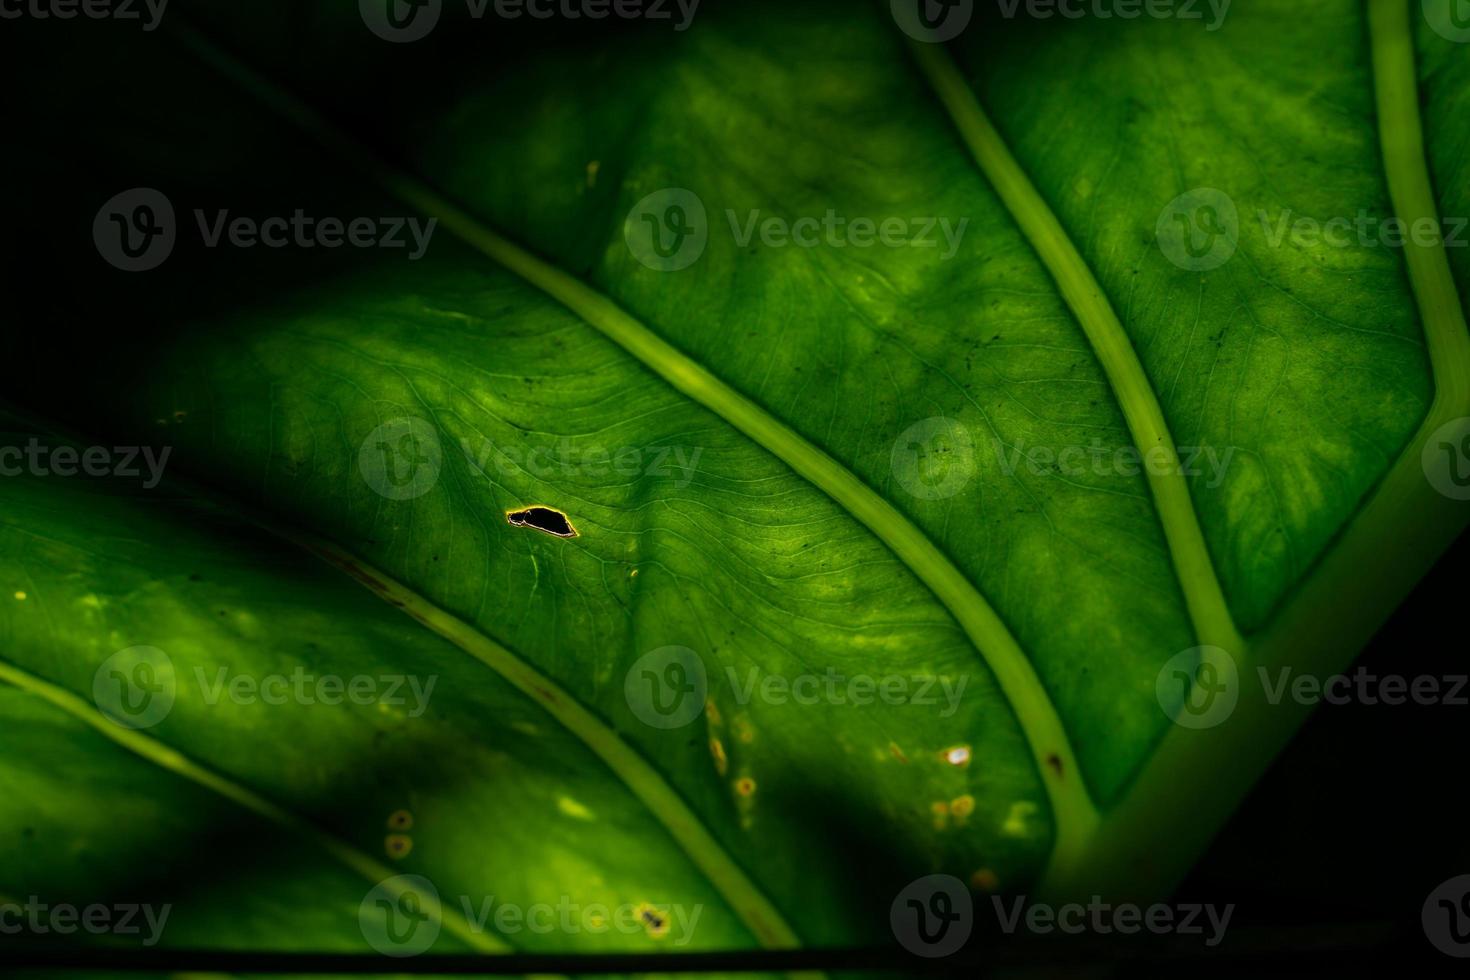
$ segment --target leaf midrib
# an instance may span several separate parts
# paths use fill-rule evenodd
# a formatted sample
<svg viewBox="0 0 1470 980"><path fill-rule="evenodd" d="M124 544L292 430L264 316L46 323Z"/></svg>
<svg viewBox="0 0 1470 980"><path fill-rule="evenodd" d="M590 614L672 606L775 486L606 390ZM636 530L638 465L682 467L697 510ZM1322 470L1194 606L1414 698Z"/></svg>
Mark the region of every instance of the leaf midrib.
<svg viewBox="0 0 1470 980"><path fill-rule="evenodd" d="M998 614L970 580L914 524L843 465L648 329L606 296L498 234L421 181L385 164L369 149L291 93L263 77L198 32L175 22L169 30L201 59L404 202L434 218L463 241L561 303L687 397L708 408L832 498L887 545L951 613L994 674L1025 735L1038 776L1049 796L1055 829L1053 852L1070 860L1083 852L1099 817L1062 721L1029 659Z"/></svg>

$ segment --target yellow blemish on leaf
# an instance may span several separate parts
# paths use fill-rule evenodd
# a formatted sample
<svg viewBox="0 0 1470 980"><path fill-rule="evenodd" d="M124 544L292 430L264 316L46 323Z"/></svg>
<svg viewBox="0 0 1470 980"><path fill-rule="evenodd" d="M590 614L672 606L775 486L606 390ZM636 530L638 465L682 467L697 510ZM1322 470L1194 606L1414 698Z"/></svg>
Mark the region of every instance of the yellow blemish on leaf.
<svg viewBox="0 0 1470 980"><path fill-rule="evenodd" d="M722 722L722 717L717 705L713 700L707 700L705 706L705 714L709 721L713 725L720 725Z"/></svg>
<svg viewBox="0 0 1470 980"><path fill-rule="evenodd" d="M933 825L935 830L942 830L946 828L948 824L949 810L948 804L944 801L936 801L931 804L931 811L933 815Z"/></svg>
<svg viewBox="0 0 1470 980"><path fill-rule="evenodd" d="M946 750L942 754L943 759L949 764L959 767L963 767L969 764L971 757L971 751L969 746L956 746Z"/></svg>
<svg viewBox="0 0 1470 980"><path fill-rule="evenodd" d="M1030 830L1030 818L1038 811L1035 803L1027 801L1013 803L1002 826L1002 831L1011 836L1026 836Z"/></svg>
<svg viewBox="0 0 1470 980"><path fill-rule="evenodd" d="M387 827L392 830L401 831L406 831L413 827L414 820L412 815L407 809L399 809L390 814L387 820Z"/></svg>
<svg viewBox="0 0 1470 980"><path fill-rule="evenodd" d="M747 797L752 796L756 789L756 783L751 777L742 777L735 782L735 787L736 791L740 796Z"/></svg>
<svg viewBox="0 0 1470 980"><path fill-rule="evenodd" d="M385 851L390 858L399 859L406 857L411 852L413 845L412 839L408 835L402 834L390 834L385 839Z"/></svg>
<svg viewBox="0 0 1470 980"><path fill-rule="evenodd" d="M728 766L728 759L722 741L718 738L712 738L710 741L710 749L718 774L722 776L726 774Z"/></svg>
<svg viewBox="0 0 1470 980"><path fill-rule="evenodd" d="M14 594L14 598L19 601L24 601L27 597L27 593L23 591L16 591Z"/></svg>
<svg viewBox="0 0 1470 980"><path fill-rule="evenodd" d="M589 821L594 819L594 814L585 806L579 802L567 796L560 796L557 801L557 808L564 814L572 818Z"/></svg>
<svg viewBox="0 0 1470 980"><path fill-rule="evenodd" d="M647 903L642 903L637 908L637 916L650 936L654 938L660 938L667 934L669 927L669 917L652 905Z"/></svg>
<svg viewBox="0 0 1470 980"><path fill-rule="evenodd" d="M600 165L600 161L596 160L591 160L586 166L586 186L590 189L595 186Z"/></svg>
<svg viewBox="0 0 1470 980"><path fill-rule="evenodd" d="M958 820L962 820L967 817L974 811L975 803L973 796L969 794L965 794L951 801L950 806L950 810Z"/></svg>
<svg viewBox="0 0 1470 980"><path fill-rule="evenodd" d="M889 750L893 757L902 763L908 764L909 760L896 743L889 742Z"/></svg>
<svg viewBox="0 0 1470 980"><path fill-rule="evenodd" d="M979 891L986 892L993 892L999 889L999 881L995 872L988 868L980 868L973 873L970 880L972 887Z"/></svg>

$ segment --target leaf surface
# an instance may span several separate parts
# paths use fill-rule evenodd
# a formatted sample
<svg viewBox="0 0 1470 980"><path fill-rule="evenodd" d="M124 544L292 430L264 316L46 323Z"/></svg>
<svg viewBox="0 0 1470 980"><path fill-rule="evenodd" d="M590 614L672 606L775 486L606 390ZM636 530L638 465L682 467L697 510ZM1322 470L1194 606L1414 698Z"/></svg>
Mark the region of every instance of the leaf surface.
<svg viewBox="0 0 1470 980"><path fill-rule="evenodd" d="M343 909L365 875L314 833L382 864L383 814L423 807L422 834L392 868L432 878L442 893L701 905L700 947L861 944L887 932L888 902L913 877L944 871L983 889L1167 888L1301 715L1250 700L1220 729L1181 730L1161 708L1157 682L1170 658L1200 645L1223 646L1240 667L1340 668L1465 519L1418 471L1421 450L1438 426L1468 412L1463 253L1436 247L1306 244L1277 236L1282 220L1465 214L1464 49L1392 10L1324 2L1251 4L1216 32L1190 21L979 22L948 50L911 46L882 7L712 5L689 32L626 29L616 43L542 25L450 21L425 45L386 46L330 5L213 6L171 36L99 47L84 30L61 53L118 67L113 91L88 91L53 47L28 56L53 99L16 110L36 152L6 165L39 192L35 241L12 269L71 269L86 286L59 297L23 287L32 375L17 381L17 401L87 433L168 445L196 487L124 494L90 486L62 507L30 479L8 516L4 571L29 598L5 609L17 739L46 740L79 773L111 759L200 837L207 788L137 748L128 759L82 713L35 701L46 684L85 698L99 663L134 643L163 648L184 667L369 673L407 664L443 678L425 715L195 704L185 697L148 738L293 815L289 834ZM193 209L237 215L434 216L427 251L207 248ZM140 184L163 188L179 212L179 243L165 266L140 278L102 267L83 231L98 201ZM1232 255L1207 269L1170 255L1170 208L1200 187L1224 196L1237 213ZM707 241L687 268L659 270L628 246L669 187L699 203ZM691 650L701 703L679 727L648 724L662 650ZM197 945L226 908L266 934L298 878L272 890L201 890ZM124 334L75 345L69 323L122 309L148 318ZM467 939L535 949L608 948L599 937L519 932ZM856 220L895 220L934 244L854 245ZM1421 84L1424 141L1395 156L1396 136L1421 110L1390 68ZM352 927L326 914L302 946L352 945ZM768 220L821 229L817 244L769 244ZM506 519L532 507L562 516L571 535ZM292 540L327 558L389 603L292 551ZM54 786L63 834L94 833ZM1207 803L1139 869L1199 793ZM129 775L98 788L141 807ZM282 531L285 544L245 530L248 516ZM1125 461L1154 451L1165 465L1146 474ZM1381 558L1377 579L1350 574L1368 554ZM14 780L41 782L16 750ZM1209 787L1210 765L1243 760ZM241 828L273 818L245 805Z"/></svg>

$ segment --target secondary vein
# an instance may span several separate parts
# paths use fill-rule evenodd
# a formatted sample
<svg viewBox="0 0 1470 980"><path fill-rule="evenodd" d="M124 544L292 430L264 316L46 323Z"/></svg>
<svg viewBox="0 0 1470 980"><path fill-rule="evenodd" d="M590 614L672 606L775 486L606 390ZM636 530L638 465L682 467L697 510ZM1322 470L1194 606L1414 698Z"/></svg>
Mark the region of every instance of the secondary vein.
<svg viewBox="0 0 1470 980"><path fill-rule="evenodd" d="M851 471L658 336L600 292L498 234L420 180L385 165L372 151L292 94L264 78L196 32L176 25L173 32L208 64L243 87L329 150L370 177L399 199L430 216L481 253L526 280L574 312L686 396L716 413L831 497L883 541L948 608L990 668L1021 725L1053 810L1055 830L1054 852L1070 860L1084 849L1098 818L1064 726L1031 663L1002 620L978 590L920 530Z"/></svg>
<svg viewBox="0 0 1470 980"><path fill-rule="evenodd" d="M940 45L910 41L916 59L986 178L1054 279L1065 302L1076 317L1102 367L1121 408L1136 447L1144 458L1161 464L1145 467L1155 507L1198 642L1241 654L1244 644L1230 613L1203 536L1179 459L1159 402L1127 334L1097 280L1071 240L994 127L948 53Z"/></svg>
<svg viewBox="0 0 1470 980"><path fill-rule="evenodd" d="M333 859L373 884L402 896L408 889L399 882L400 874L333 835L249 789L204 766L141 730L126 728L110 721L93 705L76 694L31 673L6 660L0 658L0 680L56 706L138 756L182 778L207 789L256 814L322 847ZM415 893L428 913L472 947L485 953L506 954L515 948L491 933L474 929L454 911L444 908L434 895Z"/></svg>
<svg viewBox="0 0 1470 980"><path fill-rule="evenodd" d="M681 797L643 757L592 711L538 670L470 624L451 615L411 589L363 563L338 545L307 534L274 527L270 529L349 575L384 600L495 671L540 706L591 749L650 811L749 927L764 947L793 949L800 945L797 935Z"/></svg>

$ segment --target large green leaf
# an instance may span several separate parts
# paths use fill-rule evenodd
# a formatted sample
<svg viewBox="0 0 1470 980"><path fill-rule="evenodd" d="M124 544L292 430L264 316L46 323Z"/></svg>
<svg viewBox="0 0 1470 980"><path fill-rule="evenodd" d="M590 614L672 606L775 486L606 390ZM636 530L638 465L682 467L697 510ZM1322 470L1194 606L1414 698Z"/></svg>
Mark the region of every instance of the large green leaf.
<svg viewBox="0 0 1470 980"><path fill-rule="evenodd" d="M446 895L701 907L698 947L864 944L888 933L889 902L912 878L945 872L981 891L1160 895L1173 883L1302 715L1250 684L1256 668L1340 669L1466 519L1421 468L1423 448L1470 408L1470 349L1458 295L1470 268L1439 245L1273 241L1280 218L1427 217L1470 210L1464 165L1466 51L1394 3L1323 0L1242 4L1222 26L1152 18L1032 22L982 14L948 47L908 40L883 5L708 4L687 32L649 23L608 38L562 26L447 17L430 40L387 45L344 4L199 4L153 35L32 25L18 67L44 96L13 110L26 147L5 162L32 235L10 258L28 366L12 395L33 412L96 438L171 447L165 490L20 477L4 523L5 635L6 768L26 827L0 893L190 887L189 919L166 939L179 945L354 948L356 903L380 874L418 873ZM179 670L437 675L431 706L418 717L366 708L207 704L195 683L156 727L123 736L89 699L94 673L116 650L163 649ZM193 211L436 218L426 250L206 248ZM178 244L161 268L124 274L99 261L89 230L102 202L138 185L159 188L178 211ZM1234 715L1206 729L1171 724L1167 665L1219 648L1240 675ZM919 230L935 246L772 245L757 222L828 216ZM203 884L145 854L220 837L273 842L232 881ZM483 949L670 948L670 934L541 935L462 931ZM674 202L703 217L704 247L687 263L662 263L641 244ZM1227 260L1197 262L1169 235L1227 200L1238 217ZM134 812L121 829L139 853L63 876L58 862L97 838L97 809ZM673 647L706 695L672 728L649 706ZM888 677L902 697L762 696L761 682ZM561 510L578 534L552 537L506 519L533 505ZM416 813L413 850L384 855L384 819L401 808ZM316 924L278 942L279 916L304 905ZM82 60L114 83L102 90L70 69ZM79 777L103 808L80 806Z"/></svg>

